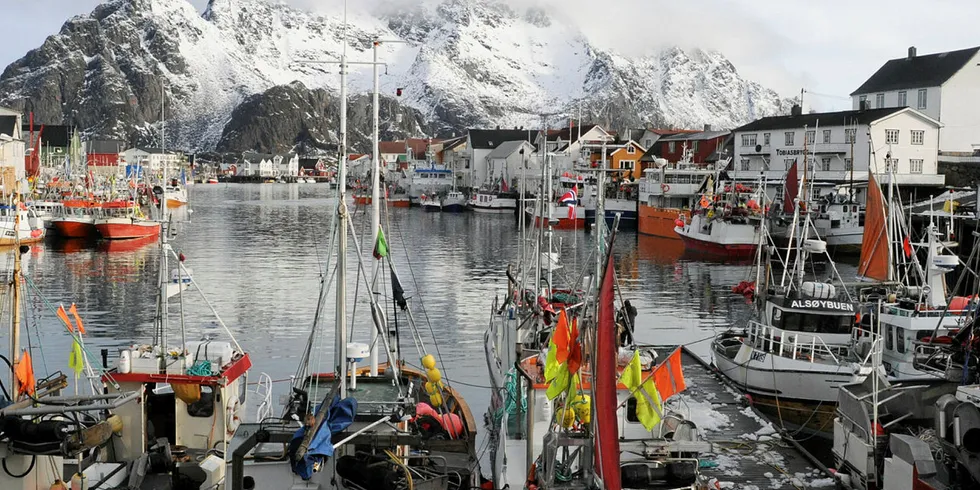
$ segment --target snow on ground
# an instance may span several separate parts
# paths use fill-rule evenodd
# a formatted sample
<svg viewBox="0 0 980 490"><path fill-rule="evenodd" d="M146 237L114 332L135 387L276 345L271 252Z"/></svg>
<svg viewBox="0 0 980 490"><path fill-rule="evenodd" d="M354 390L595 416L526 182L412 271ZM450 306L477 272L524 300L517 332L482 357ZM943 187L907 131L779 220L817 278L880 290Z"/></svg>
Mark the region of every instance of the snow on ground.
<svg viewBox="0 0 980 490"><path fill-rule="evenodd" d="M717 404L713 404L709 401L694 399L689 393L682 393L673 397L667 401L667 407L683 415L686 419L691 421L702 431L716 431L731 425L731 422L727 416L717 410Z"/></svg>

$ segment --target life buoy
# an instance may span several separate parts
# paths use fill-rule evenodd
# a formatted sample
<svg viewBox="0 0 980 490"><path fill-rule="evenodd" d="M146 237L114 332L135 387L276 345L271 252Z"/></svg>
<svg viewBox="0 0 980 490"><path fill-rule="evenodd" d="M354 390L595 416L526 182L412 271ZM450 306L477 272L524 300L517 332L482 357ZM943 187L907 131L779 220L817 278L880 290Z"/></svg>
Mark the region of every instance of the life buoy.
<svg viewBox="0 0 980 490"><path fill-rule="evenodd" d="M667 192L670 190L670 186L667 184L661 184L661 188L662 192Z"/></svg>
<svg viewBox="0 0 980 490"><path fill-rule="evenodd" d="M229 436L233 436L242 422L238 414L241 406L239 400L236 396L226 407L226 419L225 423L227 432Z"/></svg>

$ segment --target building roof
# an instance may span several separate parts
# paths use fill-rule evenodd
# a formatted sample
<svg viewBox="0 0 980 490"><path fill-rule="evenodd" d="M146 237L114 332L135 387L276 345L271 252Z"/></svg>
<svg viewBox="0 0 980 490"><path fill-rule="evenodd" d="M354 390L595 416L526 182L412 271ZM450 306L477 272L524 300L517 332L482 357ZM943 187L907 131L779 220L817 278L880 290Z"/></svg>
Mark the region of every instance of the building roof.
<svg viewBox="0 0 980 490"><path fill-rule="evenodd" d="M677 134L682 133L694 133L699 132L702 130L679 129L649 129L649 131L662 136L668 136Z"/></svg>
<svg viewBox="0 0 980 490"><path fill-rule="evenodd" d="M401 140L402 141L379 141L379 153L386 154L402 154L407 153L407 149L405 141Z"/></svg>
<svg viewBox="0 0 980 490"><path fill-rule="evenodd" d="M18 118L15 116L9 115L11 116L0 116L0 133L8 136L13 138Z"/></svg>
<svg viewBox="0 0 980 490"><path fill-rule="evenodd" d="M884 117L908 109L895 107L893 108L885 108L861 110L854 110L824 113L814 113L798 115L774 116L762 118L735 129L731 132L739 132L780 129L798 129L804 126L815 127L819 121L820 126L833 126L863 124L868 124Z"/></svg>
<svg viewBox="0 0 980 490"><path fill-rule="evenodd" d="M536 135L536 131L532 131L517 129L510 130L496 129L469 129L469 138L471 145L471 149L477 149L492 150L497 148L501 143L509 141L524 141L533 142Z"/></svg>
<svg viewBox="0 0 980 490"><path fill-rule="evenodd" d="M70 146L72 134L75 128L73 126L61 125L44 125L41 134L42 144L45 146L59 147L66 148ZM28 139L26 135L29 135L31 128L30 124L22 124L22 134ZM41 125L35 124L33 128L35 133L35 139L38 132L42 129Z"/></svg>
<svg viewBox="0 0 980 490"><path fill-rule="evenodd" d="M718 131L709 131L685 132L663 137L658 140L658 143L662 142L679 141L698 141L709 140L729 135L732 132L725 130L720 130Z"/></svg>
<svg viewBox="0 0 980 490"><path fill-rule="evenodd" d="M504 159L509 157L522 148L526 146L533 148L532 144L525 140L518 140L514 141L507 141L502 143L496 148L490 152L487 158L492 159Z"/></svg>
<svg viewBox="0 0 980 490"><path fill-rule="evenodd" d="M580 126L573 126L548 132L548 141L557 141L559 140L573 143L578 140L579 134L584 135L598 126L594 124L587 124ZM612 135L616 134L615 132L607 131L608 134Z"/></svg>
<svg viewBox="0 0 980 490"><path fill-rule="evenodd" d="M961 50L889 60L856 90L850 95L862 94L900 89L909 89L940 86L966 65L980 50L980 46Z"/></svg>
<svg viewBox="0 0 980 490"><path fill-rule="evenodd" d="M408 138L405 143L406 147L411 150L412 155L414 156L416 160L425 159L430 144L434 145L439 143L443 140L422 138Z"/></svg>
<svg viewBox="0 0 980 490"><path fill-rule="evenodd" d="M442 141L443 145L442 150L443 152L454 149L462 145L465 145L467 140L466 136L461 136Z"/></svg>
<svg viewBox="0 0 980 490"><path fill-rule="evenodd" d="M90 140L85 143L87 153L94 154L117 154L123 151L125 147L125 142L118 140Z"/></svg>
<svg viewBox="0 0 980 490"><path fill-rule="evenodd" d="M369 156L370 155L364 154L349 154L348 157L349 161L355 161Z"/></svg>

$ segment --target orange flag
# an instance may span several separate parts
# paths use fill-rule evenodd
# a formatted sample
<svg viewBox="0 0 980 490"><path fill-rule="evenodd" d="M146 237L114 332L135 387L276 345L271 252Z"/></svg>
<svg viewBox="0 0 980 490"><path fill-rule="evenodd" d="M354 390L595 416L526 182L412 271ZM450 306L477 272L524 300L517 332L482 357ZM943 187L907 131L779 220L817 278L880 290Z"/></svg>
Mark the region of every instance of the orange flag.
<svg viewBox="0 0 980 490"><path fill-rule="evenodd" d="M559 364L565 363L568 358L569 348L569 337L568 322L566 312L563 308L559 313L559 314L553 336L556 347L556 359Z"/></svg>
<svg viewBox="0 0 980 490"><path fill-rule="evenodd" d="M578 339L579 335L577 325L577 318L573 318L572 323L570 337L571 349L570 347L567 362L567 366L569 373L573 375L577 373L582 363L582 352L581 345Z"/></svg>
<svg viewBox="0 0 980 490"><path fill-rule="evenodd" d="M86 333L83 323L77 311L76 306L73 302L69 310L69 311L73 316L79 333L84 334Z"/></svg>
<svg viewBox="0 0 980 490"><path fill-rule="evenodd" d="M64 322L70 332L74 332L74 327L67 314L64 308L60 305L57 312L58 317Z"/></svg>
<svg viewBox="0 0 980 490"><path fill-rule="evenodd" d="M666 400L673 395L685 390L686 386L683 374L681 362L681 349L677 348L666 360L654 369L653 379L662 400Z"/></svg>
<svg viewBox="0 0 980 490"><path fill-rule="evenodd" d="M28 351L24 349L21 358L16 364L15 369L15 374L20 385L19 393L15 394L15 396L25 393L29 394L33 396L35 393L35 388L36 382L33 369L31 357Z"/></svg>

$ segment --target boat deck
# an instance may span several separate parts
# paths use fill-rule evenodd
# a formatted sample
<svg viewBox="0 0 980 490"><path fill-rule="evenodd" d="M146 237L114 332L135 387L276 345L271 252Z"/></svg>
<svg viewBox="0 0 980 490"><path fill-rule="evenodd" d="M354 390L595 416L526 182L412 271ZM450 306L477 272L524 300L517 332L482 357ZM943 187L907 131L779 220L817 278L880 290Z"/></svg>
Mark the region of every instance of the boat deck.
<svg viewBox="0 0 980 490"><path fill-rule="evenodd" d="M712 479L711 488L755 489L780 488L786 489L833 488L834 480L791 443L780 436L776 427L746 403L742 395L727 385L699 358L685 349L681 358L687 389L667 401L668 406L686 416L697 424L705 440L711 443L713 449L711 454L702 455L702 473ZM657 354L663 358L674 350L674 346L656 347Z"/></svg>

